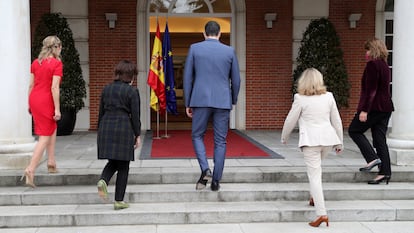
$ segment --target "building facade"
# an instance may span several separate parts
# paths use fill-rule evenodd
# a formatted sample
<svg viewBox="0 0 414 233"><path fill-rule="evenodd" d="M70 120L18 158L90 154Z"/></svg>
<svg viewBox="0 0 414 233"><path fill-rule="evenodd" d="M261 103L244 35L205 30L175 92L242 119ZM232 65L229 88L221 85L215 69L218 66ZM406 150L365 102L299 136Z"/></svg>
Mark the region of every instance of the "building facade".
<svg viewBox="0 0 414 233"><path fill-rule="evenodd" d="M277 0L267 1L247 0L243 1L239 0L199 1L211 5L212 10L201 11L184 9L180 2L187 2L178 0L168 13L174 56L178 58L184 57L189 44L202 40L202 23L189 32L187 28L194 22L213 18L227 24L228 43L235 47L240 61L243 80L240 102L236 107L232 115L232 128L243 129L281 129L292 100L291 96L292 74L302 35L311 19L328 17L334 25L340 38L348 73L348 77L352 87L349 108L340 109L345 126L349 123L353 116L359 96L359 82L364 66L364 41L372 36L385 37L385 13L387 1L369 0L362 4L356 0ZM146 81L149 66L152 40L151 32L155 32L155 17L159 18L161 31L163 31L166 16L165 11L155 12L154 7L150 0L129 0L119 3L115 0L96 1L88 0L31 0L31 29L32 34L42 14L49 12L61 12L67 19L72 28L80 56L85 78L88 84L88 97L85 101L86 106L78 115L77 130L95 130L97 126L97 116L99 95L104 85L111 81L113 66L121 59L130 59L137 63L139 70L138 86L142 95L142 119L144 129L151 129L151 113L148 103L149 90ZM348 19L350 14L361 14L360 20L356 21L355 27L351 27ZM109 22L106 18L107 13L117 14L113 29L109 26ZM264 17L268 14L275 14L275 19L270 21L272 25L269 29Z"/></svg>
<svg viewBox="0 0 414 233"><path fill-rule="evenodd" d="M354 0L202 0L195 4L188 4L186 0L103 0L20 0L16 1L1 1L2 22L16 22L15 28L7 27L4 35L10 35L10 39L22 34L30 36L20 38L26 47L11 47L6 44L14 41L5 40L1 42L6 51L14 49L20 50L25 63L20 65L30 66L30 42L37 24L43 14L51 12L60 12L68 19L79 52L88 94L85 100L85 108L78 113L76 130L96 130L100 94L103 87L112 80L113 67L122 59L129 59L137 64L139 71L137 84L141 94L141 109L143 130L154 129L154 115L149 106L149 88L146 83L149 66L153 34L157 18L163 33L165 21L168 20L174 57L177 62L177 76L188 48L191 43L203 40L201 26L206 20L213 19L222 22L224 42L235 48L241 68L242 86L238 102L231 114L231 128L242 130L257 130L280 129L289 110L292 100L291 86L293 79L292 75L303 32L312 19L326 17L333 23L340 38L351 88L349 107L340 109L345 129L353 117L359 98L360 79L365 65L363 44L368 39L376 36L387 41L392 57L390 64L393 71L393 96L396 107L392 120L391 144L395 143L399 154L407 154L414 146L414 123L406 123L408 119L414 115L409 98L410 90L405 90L412 82L406 69L407 62L413 59L406 53L407 47L414 51L413 46L405 39L405 35L412 36L409 14L414 8L410 0L369 0L364 1ZM30 127L26 116L21 119L25 124L22 131ZM26 131L16 137L31 138ZM21 78L28 77L28 69L22 71ZM397 34L398 30L404 31L404 39ZM20 96L17 101L26 104L26 100ZM9 15L6 11L17 11L18 14ZM185 117L174 119L178 121L188 121ZM153 4L164 4L161 10ZM15 111L23 115L23 110L19 108ZM16 75L15 71L9 70L10 74Z"/></svg>

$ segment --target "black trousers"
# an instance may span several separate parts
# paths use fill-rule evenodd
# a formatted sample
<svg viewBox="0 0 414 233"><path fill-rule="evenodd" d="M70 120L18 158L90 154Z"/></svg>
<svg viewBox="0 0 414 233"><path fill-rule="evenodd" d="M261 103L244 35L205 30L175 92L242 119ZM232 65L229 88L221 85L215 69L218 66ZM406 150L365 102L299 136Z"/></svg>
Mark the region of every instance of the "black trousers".
<svg viewBox="0 0 414 233"><path fill-rule="evenodd" d="M115 172L117 172L116 184L115 189L115 201L123 201L128 180L129 171L129 167L130 161L110 160L108 160L108 162L104 168L101 175L101 179L102 179L108 184Z"/></svg>
<svg viewBox="0 0 414 233"><path fill-rule="evenodd" d="M379 158L382 161L378 175L391 175L391 169L389 152L388 147L386 140L386 135L388 127L388 123L391 116L391 112L371 112L368 114L367 121L363 122L359 121L359 111L354 117L349 127L348 131L349 135L359 148L361 152L367 163ZM373 146L369 141L364 134L369 128L371 131L373 142Z"/></svg>

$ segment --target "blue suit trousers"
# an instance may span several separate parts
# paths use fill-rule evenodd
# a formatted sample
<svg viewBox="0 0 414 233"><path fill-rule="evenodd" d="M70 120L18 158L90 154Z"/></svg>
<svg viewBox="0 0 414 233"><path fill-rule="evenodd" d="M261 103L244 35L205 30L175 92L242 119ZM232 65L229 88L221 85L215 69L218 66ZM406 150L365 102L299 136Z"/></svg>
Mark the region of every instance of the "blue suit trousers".
<svg viewBox="0 0 414 233"><path fill-rule="evenodd" d="M192 118L192 141L193 145L201 170L204 171L209 168L205 147L204 138L208 125L209 120L211 119L213 124L214 136L214 152L213 156L214 165L213 176L213 180L220 181L222 177L224 166L226 150L226 139L229 127L229 123L230 109L222 109L206 107L193 107L192 110L193 115Z"/></svg>

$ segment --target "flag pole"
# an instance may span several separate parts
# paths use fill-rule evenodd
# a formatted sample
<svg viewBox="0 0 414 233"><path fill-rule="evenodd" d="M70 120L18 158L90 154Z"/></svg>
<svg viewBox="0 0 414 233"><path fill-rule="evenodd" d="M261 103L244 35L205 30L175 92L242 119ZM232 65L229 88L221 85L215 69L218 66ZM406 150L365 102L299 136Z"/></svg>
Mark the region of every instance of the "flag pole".
<svg viewBox="0 0 414 233"><path fill-rule="evenodd" d="M156 110L157 114L157 121L156 132L157 130L156 135L157 136L153 138L156 139L161 139L159 135L160 120L159 119L159 103L157 103L157 112Z"/></svg>
<svg viewBox="0 0 414 233"><path fill-rule="evenodd" d="M166 109L165 116L165 135L162 137L166 138L169 138L170 136L168 134L168 112Z"/></svg>

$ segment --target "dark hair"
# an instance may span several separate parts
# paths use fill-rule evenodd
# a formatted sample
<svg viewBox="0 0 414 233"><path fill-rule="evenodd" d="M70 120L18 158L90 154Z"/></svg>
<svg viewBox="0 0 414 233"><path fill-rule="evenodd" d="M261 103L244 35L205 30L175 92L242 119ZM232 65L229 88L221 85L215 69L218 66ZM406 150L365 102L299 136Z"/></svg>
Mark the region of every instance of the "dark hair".
<svg viewBox="0 0 414 233"><path fill-rule="evenodd" d="M118 80L128 83L131 82L138 73L136 65L131 62L127 60L121 60L115 68L114 72L115 78L113 79Z"/></svg>
<svg viewBox="0 0 414 233"><path fill-rule="evenodd" d="M205 32L206 36L218 36L218 35L220 31L220 25L215 21L210 21L206 23L205 28Z"/></svg>

